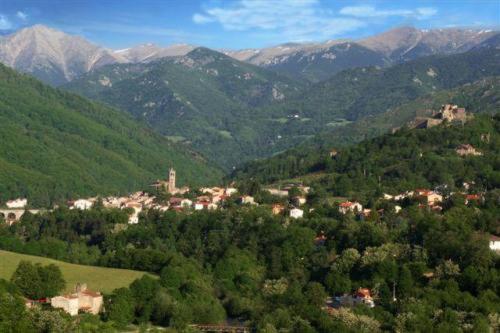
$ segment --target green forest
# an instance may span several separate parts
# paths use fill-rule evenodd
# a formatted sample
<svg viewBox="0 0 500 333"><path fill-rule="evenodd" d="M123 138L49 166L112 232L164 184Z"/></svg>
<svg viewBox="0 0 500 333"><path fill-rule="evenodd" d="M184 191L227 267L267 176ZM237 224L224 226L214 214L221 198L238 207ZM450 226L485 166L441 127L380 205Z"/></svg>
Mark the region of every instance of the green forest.
<svg viewBox="0 0 500 333"><path fill-rule="evenodd" d="M186 184L199 185L217 182L222 174L217 168L208 163L202 156L191 151L186 146L177 146L121 112L90 101L76 95L54 89L26 75L19 74L0 64L0 203L16 197L27 197L33 206L49 207L60 200L84 196L124 193L146 187L158 178L165 178L170 167L178 168L179 182Z"/></svg>

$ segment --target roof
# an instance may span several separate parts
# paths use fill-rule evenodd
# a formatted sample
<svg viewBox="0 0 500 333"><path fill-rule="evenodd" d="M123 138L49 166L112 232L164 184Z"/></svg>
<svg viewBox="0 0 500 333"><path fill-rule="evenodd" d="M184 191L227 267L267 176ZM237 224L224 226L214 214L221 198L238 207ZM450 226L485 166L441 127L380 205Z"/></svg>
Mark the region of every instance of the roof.
<svg viewBox="0 0 500 333"><path fill-rule="evenodd" d="M495 235L490 235L490 241L494 241L495 242L500 241L500 237Z"/></svg>

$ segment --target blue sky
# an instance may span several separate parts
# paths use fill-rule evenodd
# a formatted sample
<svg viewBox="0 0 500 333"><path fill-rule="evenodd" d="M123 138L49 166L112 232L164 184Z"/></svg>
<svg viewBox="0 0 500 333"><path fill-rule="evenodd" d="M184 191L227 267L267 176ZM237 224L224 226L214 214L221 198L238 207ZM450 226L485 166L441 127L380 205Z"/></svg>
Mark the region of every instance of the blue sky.
<svg viewBox="0 0 500 333"><path fill-rule="evenodd" d="M341 38L358 38L374 34L399 26L413 26L426 29L453 27L500 28L500 0L480 0L396 1L273 0L234 0L230 1L210 0L6 0L0 0L0 33L39 23L73 34L81 35L98 44L117 49L148 42L164 45L176 43L186 43L211 47L233 49L263 47L288 42L320 41Z"/></svg>

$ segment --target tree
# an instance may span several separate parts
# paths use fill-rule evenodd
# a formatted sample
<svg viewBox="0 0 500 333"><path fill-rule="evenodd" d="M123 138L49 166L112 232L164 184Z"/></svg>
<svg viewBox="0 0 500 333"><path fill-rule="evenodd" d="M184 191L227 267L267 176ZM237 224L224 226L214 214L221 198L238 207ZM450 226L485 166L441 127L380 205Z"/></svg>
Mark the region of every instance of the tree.
<svg viewBox="0 0 500 333"><path fill-rule="evenodd" d="M28 320L26 307L21 296L15 290L15 286L0 278L0 332L11 333L17 333L34 332L31 322Z"/></svg>
<svg viewBox="0 0 500 333"><path fill-rule="evenodd" d="M56 296L65 288L66 283L58 266L51 264L44 267L39 264L34 264L28 261L21 261L12 276L11 281L20 289L24 296L33 299L37 299Z"/></svg>
<svg viewBox="0 0 500 333"><path fill-rule="evenodd" d="M59 267L53 264L50 264L44 267L40 266L36 268L38 268L38 273L42 282L44 291L44 297L53 297L57 295L66 287L66 283L62 275L62 273Z"/></svg>
<svg viewBox="0 0 500 333"><path fill-rule="evenodd" d="M16 270L13 274L11 278L11 282L18 287L24 296L33 299L38 299L44 297L43 292L43 287L41 278L38 271L37 267L28 261L21 261L18 266Z"/></svg>
<svg viewBox="0 0 500 333"><path fill-rule="evenodd" d="M131 323L134 319L135 301L132 294L130 290L126 288L120 288L113 291L113 292L110 296L106 298L105 307L106 312L105 312L107 320L112 321L120 328L122 328Z"/></svg>

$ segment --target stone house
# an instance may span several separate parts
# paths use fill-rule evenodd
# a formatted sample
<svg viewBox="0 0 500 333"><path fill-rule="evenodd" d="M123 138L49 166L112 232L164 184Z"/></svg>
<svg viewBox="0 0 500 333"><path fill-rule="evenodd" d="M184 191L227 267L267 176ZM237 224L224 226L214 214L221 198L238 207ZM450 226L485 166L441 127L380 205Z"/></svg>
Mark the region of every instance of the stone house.
<svg viewBox="0 0 500 333"><path fill-rule="evenodd" d="M76 288L74 293L68 295L58 296L51 298L50 302L52 307L57 308L61 308L72 316L76 315L80 312L85 312L90 313L96 315L101 311L103 303L103 297L101 293L92 291L87 288L86 284L77 284Z"/></svg>

